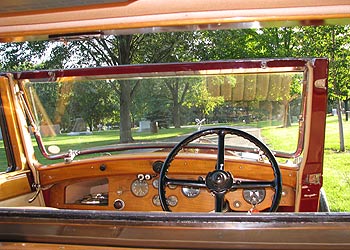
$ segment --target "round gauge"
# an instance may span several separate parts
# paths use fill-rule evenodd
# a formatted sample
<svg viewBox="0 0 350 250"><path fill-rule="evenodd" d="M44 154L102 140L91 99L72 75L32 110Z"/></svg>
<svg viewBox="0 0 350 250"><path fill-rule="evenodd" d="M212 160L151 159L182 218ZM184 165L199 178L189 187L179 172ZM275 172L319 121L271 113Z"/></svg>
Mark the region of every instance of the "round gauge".
<svg viewBox="0 0 350 250"><path fill-rule="evenodd" d="M197 188L185 186L181 188L182 192L186 197L191 198L197 197L200 193L200 188Z"/></svg>
<svg viewBox="0 0 350 250"><path fill-rule="evenodd" d="M152 165L153 171L156 173L160 173L163 163L163 161L155 161Z"/></svg>
<svg viewBox="0 0 350 250"><path fill-rule="evenodd" d="M155 195L152 200L153 204L156 206L161 206L160 199L158 195Z"/></svg>
<svg viewBox="0 0 350 250"><path fill-rule="evenodd" d="M260 203L264 200L266 195L266 191L263 189L244 189L243 192L243 196L245 201L253 205L259 204Z"/></svg>
<svg viewBox="0 0 350 250"><path fill-rule="evenodd" d="M169 196L167 199L167 204L172 207L176 206L178 202L178 198L176 196L172 195L173 196Z"/></svg>
<svg viewBox="0 0 350 250"><path fill-rule="evenodd" d="M153 187L157 189L158 189L159 185L159 179L154 179L152 182Z"/></svg>
<svg viewBox="0 0 350 250"><path fill-rule="evenodd" d="M177 185L169 184L168 186L169 188L174 190L175 189L177 188Z"/></svg>
<svg viewBox="0 0 350 250"><path fill-rule="evenodd" d="M148 193L149 187L148 189L148 184L145 180L141 180L137 179L133 181L131 185L131 191L135 196L139 197L143 197L147 195Z"/></svg>

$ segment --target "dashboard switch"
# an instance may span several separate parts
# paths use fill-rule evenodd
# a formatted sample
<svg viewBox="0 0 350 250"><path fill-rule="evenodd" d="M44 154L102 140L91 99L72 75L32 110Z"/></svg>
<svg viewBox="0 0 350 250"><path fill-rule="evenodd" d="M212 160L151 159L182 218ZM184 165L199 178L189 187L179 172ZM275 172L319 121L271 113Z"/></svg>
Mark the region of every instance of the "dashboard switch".
<svg viewBox="0 0 350 250"><path fill-rule="evenodd" d="M114 202L114 208L118 210L123 210L125 206L125 202L124 201L120 199L116 199Z"/></svg>

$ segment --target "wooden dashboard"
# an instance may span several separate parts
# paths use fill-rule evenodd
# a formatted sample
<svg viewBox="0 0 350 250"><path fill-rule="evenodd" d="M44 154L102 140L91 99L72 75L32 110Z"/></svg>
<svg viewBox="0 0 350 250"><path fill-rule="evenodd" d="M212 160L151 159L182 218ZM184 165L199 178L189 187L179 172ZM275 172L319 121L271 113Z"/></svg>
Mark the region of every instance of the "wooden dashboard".
<svg viewBox="0 0 350 250"><path fill-rule="evenodd" d="M147 154L135 154L107 156L86 160L79 160L68 163L53 164L39 167L40 179L43 187L47 205L51 207L85 210L89 209L100 210L129 211L162 211L158 196L158 180L159 174L158 170L160 162L166 158L167 153L151 153ZM168 187L166 192L172 211L177 212L209 212L214 210L214 197L205 189L195 190L177 186ZM205 178L207 173L214 170L216 159L216 155L205 154L198 158L198 154L186 154L178 155L170 166L168 174L171 178L192 179ZM225 170L229 170L235 179L264 180L273 180L273 171L269 164L252 160L238 159L234 157L226 157ZM273 189L251 190L238 189L227 194L226 198L230 210L237 211L249 211L252 207L245 197L246 193L260 196L261 200L255 207L259 211L269 208L274 193ZM281 166L283 187L280 208L286 207L293 208L295 201L295 190L297 175L297 169L293 167Z"/></svg>

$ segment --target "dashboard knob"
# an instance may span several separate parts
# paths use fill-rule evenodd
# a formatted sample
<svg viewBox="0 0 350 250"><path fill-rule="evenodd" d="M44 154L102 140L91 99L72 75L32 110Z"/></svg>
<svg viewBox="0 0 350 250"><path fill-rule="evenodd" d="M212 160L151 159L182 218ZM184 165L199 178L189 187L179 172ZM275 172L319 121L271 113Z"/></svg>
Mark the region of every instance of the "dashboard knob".
<svg viewBox="0 0 350 250"><path fill-rule="evenodd" d="M114 204L113 204L115 209L120 210L124 209L125 205L125 202L124 201L120 199L116 199L114 202Z"/></svg>

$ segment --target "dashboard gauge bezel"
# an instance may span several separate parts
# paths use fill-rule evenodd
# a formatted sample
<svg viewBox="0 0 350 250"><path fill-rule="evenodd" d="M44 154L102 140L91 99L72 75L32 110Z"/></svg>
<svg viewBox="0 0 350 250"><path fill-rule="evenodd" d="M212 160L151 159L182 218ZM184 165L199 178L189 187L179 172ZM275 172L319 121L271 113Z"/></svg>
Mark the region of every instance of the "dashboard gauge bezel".
<svg viewBox="0 0 350 250"><path fill-rule="evenodd" d="M146 180L143 180L135 179L131 184L130 188L133 195L137 197L143 197L147 195L149 191L149 186Z"/></svg>

